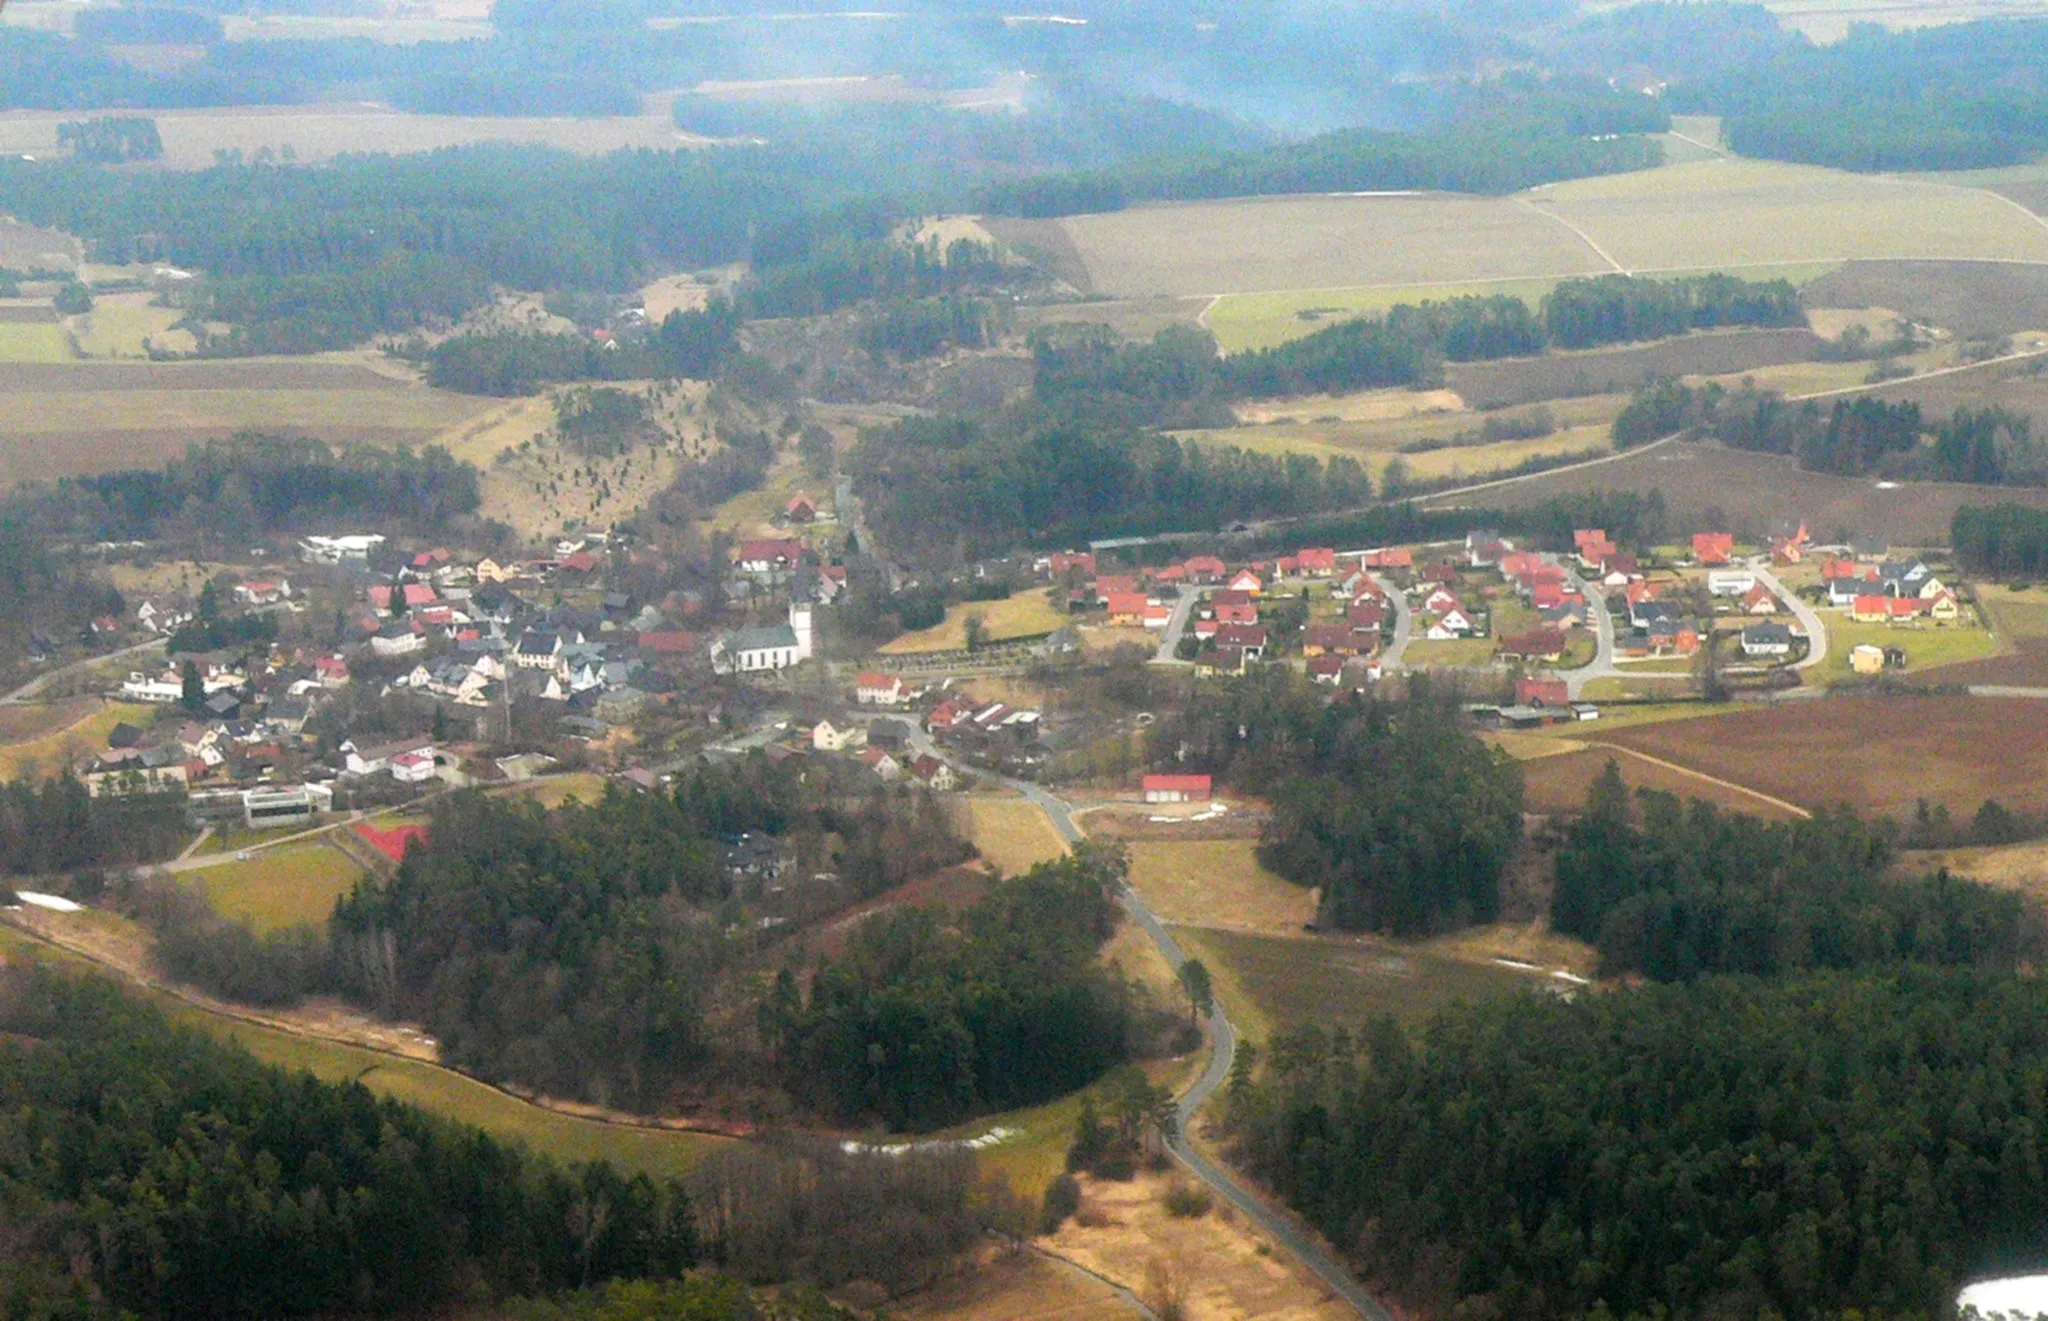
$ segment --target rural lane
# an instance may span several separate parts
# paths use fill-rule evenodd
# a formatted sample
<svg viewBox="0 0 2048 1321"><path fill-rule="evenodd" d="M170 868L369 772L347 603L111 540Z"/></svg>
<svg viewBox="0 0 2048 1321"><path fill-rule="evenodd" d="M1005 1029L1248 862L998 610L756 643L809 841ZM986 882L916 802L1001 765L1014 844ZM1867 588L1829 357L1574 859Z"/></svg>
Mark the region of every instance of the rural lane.
<svg viewBox="0 0 2048 1321"><path fill-rule="evenodd" d="M1545 560L1565 570L1567 587L1577 592L1586 600L1593 618L1596 640L1596 655L1589 664L1573 670L1558 672L1566 680L1570 701L1580 701L1585 683L1598 678L1621 677L1626 673L1615 665L1616 642L1614 621L1603 594L1579 575L1557 555L1545 555Z"/></svg>
<svg viewBox="0 0 2048 1321"><path fill-rule="evenodd" d="M1229 1077L1236 1056L1237 1035L1220 1002L1214 1003L1207 1020L1213 1043L1209 1061L1201 1076L1175 1103L1176 1128L1168 1143L1171 1150L1199 1178L1299 1260L1368 1321L1393 1321L1392 1317L1335 1258L1256 1197L1195 1147L1186 1134L1192 1118ZM1041 810L1062 840L1071 847L1086 839L1073 818L1071 805L1035 783L1000 776L986 775L1019 792ZM1119 896L1124 908L1176 971L1187 961L1186 953L1133 887L1124 885ZM945 758L926 732L913 728L910 745L920 753Z"/></svg>
<svg viewBox="0 0 2048 1321"><path fill-rule="evenodd" d="M1185 663L1177 658L1176 651L1201 594L1199 590L1189 587L1182 589L1173 609L1160 644L1152 663L1164 665Z"/></svg>
<svg viewBox="0 0 2048 1321"><path fill-rule="evenodd" d="M112 652L84 658L38 676L0 698L0 704L21 704L32 700L47 686L64 675L166 645L167 639L159 637Z"/></svg>
<svg viewBox="0 0 2048 1321"><path fill-rule="evenodd" d="M1828 651L1828 633L1824 623L1818 614L1810 605L1788 589L1776 575L1760 559L1752 561L1752 568L1756 578L1788 606L1806 632L1809 639L1808 655L1794 665L1793 669L1805 669L1819 664L1825 659Z"/></svg>

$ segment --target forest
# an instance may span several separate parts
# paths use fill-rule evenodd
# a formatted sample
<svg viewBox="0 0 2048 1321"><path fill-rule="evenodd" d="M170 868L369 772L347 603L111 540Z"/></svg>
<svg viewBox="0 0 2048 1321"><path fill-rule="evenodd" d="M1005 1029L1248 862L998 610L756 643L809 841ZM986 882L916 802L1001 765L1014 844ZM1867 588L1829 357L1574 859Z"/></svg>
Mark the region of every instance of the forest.
<svg viewBox="0 0 2048 1321"><path fill-rule="evenodd" d="M83 783L68 774L44 780L33 768L0 785L0 875L44 876L91 871L157 861L175 854L189 839L183 793L171 794L92 797Z"/></svg>
<svg viewBox="0 0 2048 1321"><path fill-rule="evenodd" d="M2048 572L2048 511L2015 504L2003 504L1992 506L1960 506L1953 517L1950 541L1952 552L1966 571L2016 582Z"/></svg>
<svg viewBox="0 0 2048 1321"><path fill-rule="evenodd" d="M22 1317L179 1319L420 1314L477 1302L596 1285L611 1279L673 1278L700 1260L695 1221L685 1190L597 1165L563 1167L349 1084L330 1084L259 1065L247 1055L180 1028L102 981L0 968L0 1202L8 1232L0 1237L0 1306Z"/></svg>
<svg viewBox="0 0 2048 1321"><path fill-rule="evenodd" d="M1889 877L1896 826L1866 823L1844 809L1788 822L1772 822L1641 789L1632 798L1611 759L1590 792L1585 811L1567 826L1556 854L1551 926L1598 945L1603 975L1640 974L1656 981L1677 981L1723 973L1782 975L1818 969L1851 970L1915 963L2014 970L2040 946L2039 933L2017 896L1951 877L1945 871L1909 881Z"/></svg>
<svg viewBox="0 0 2048 1321"><path fill-rule="evenodd" d="M1501 873L1521 837L1522 780L1518 768L1474 736L1458 709L1458 694L1417 679L1403 700L1358 695L1330 702L1325 692L1289 671L1274 669L1194 696L1183 714L1159 724L1152 740L1155 766L1210 772L1235 788L1269 798L1273 810L1259 840L1259 861L1287 879L1322 890L1319 924L1417 937L1493 919L1499 913Z"/></svg>

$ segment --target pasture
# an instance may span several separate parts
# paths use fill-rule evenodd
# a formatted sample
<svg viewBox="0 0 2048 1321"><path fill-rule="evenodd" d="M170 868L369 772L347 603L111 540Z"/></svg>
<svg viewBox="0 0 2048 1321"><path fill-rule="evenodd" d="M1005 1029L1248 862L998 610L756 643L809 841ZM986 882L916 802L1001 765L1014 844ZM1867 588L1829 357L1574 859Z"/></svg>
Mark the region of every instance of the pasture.
<svg viewBox="0 0 2048 1321"><path fill-rule="evenodd" d="M1038 807L1019 796L976 795L966 799L970 839L984 860L1006 875L1016 875L1041 862L1054 860L1064 855L1067 848Z"/></svg>
<svg viewBox="0 0 2048 1321"><path fill-rule="evenodd" d="M196 170L214 166L217 152L238 152L251 159L266 151L279 159L315 163L349 152L414 153L489 141L551 146L591 155L632 148L663 149L701 145L707 140L677 130L663 104L631 117L580 118L452 116L403 113L366 103L239 107L152 111L164 143L163 163L171 169ZM56 127L76 112L21 110L0 113L0 154L57 155Z"/></svg>
<svg viewBox="0 0 2048 1321"><path fill-rule="evenodd" d="M1823 613L1829 641L1828 655L1818 668L1823 681L1841 681L1855 678L1848 662L1851 648L1861 645L1899 648L1906 654L1905 674L1916 677L1924 676L1931 682L1947 682L1945 667L1990 659L2000 649L1997 637L1984 627L1960 623L1949 627L1896 627L1881 623L1857 623L1845 613Z"/></svg>
<svg viewBox="0 0 2048 1321"><path fill-rule="evenodd" d="M1256 857L1254 839L1163 840L1146 838L1128 842L1131 865L1129 881L1159 917L1169 923L1273 935L1299 935L1316 914L1317 898L1314 888L1294 884L1261 866Z"/></svg>
<svg viewBox="0 0 2048 1321"><path fill-rule="evenodd" d="M1068 617L1050 604L1048 588L1017 593L1003 600L964 602L949 606L945 620L933 627L904 634L878 649L883 655L905 655L958 649L966 645L966 621L972 616L982 617L987 641L993 642L1046 635L1068 624Z"/></svg>
<svg viewBox="0 0 2048 1321"><path fill-rule="evenodd" d="M1800 702L1604 733L1604 739L1815 809L1843 802L1864 813L1910 818L1918 798L1945 805L1957 816L1972 815L1986 798L1994 798L2019 811L2048 809L2048 767L2036 753L2048 736L2048 701L1955 697L1856 698Z"/></svg>
<svg viewBox="0 0 2048 1321"><path fill-rule="evenodd" d="M108 735L121 721L147 725L155 708L117 703L100 704L96 698L76 703L61 703L52 708L31 707L23 710L51 711L31 726L31 735L0 747L0 781L57 775L104 746ZM71 716L67 722L57 725L58 712Z"/></svg>
<svg viewBox="0 0 2048 1321"><path fill-rule="evenodd" d="M1610 422L1600 422L1561 430L1539 438L1439 447L1416 453L1401 453L1394 448L1344 440L1345 434L1358 429L1311 424L1214 429L1180 434L1200 445L1238 448L1266 455L1306 454L1322 460L1346 456L1358 460L1377 482L1383 478L1389 465L1399 458L1414 481L1480 479L1535 459L1611 450Z"/></svg>
<svg viewBox="0 0 2048 1321"><path fill-rule="evenodd" d="M54 322L6 321L0 321L0 363L56 364L70 362L78 356L77 349L64 327Z"/></svg>
<svg viewBox="0 0 2048 1321"><path fill-rule="evenodd" d="M249 859L207 867L196 873L196 883L218 913L263 933L296 926L320 926L332 915L336 901L351 891L364 870L337 847L315 840L253 853Z"/></svg>
<svg viewBox="0 0 2048 1321"><path fill-rule="evenodd" d="M1700 334L1644 345L1550 354L1543 357L1450 364L1446 369L1446 384L1474 408L1493 408L1584 394L1625 394L1652 377L1713 376L1754 372L1759 368L1807 362L1819 345L1818 338L1806 330L1743 330ZM1868 370L1867 364L1846 364L1856 368L1858 381Z"/></svg>
<svg viewBox="0 0 2048 1321"><path fill-rule="evenodd" d="M183 310L153 305L153 294L139 293L104 294L96 298L91 312L69 318L68 328L80 354L88 358L147 358L152 348L164 352L179 353L192 351L198 342L191 332L172 328L187 314Z"/></svg>
<svg viewBox="0 0 2048 1321"><path fill-rule="evenodd" d="M2003 653L1989 658L1958 663L1939 676L1943 682L1995 685L2048 686L2048 594L2037 595L2031 588L2020 592L1997 584L1979 583L1974 587L1989 628Z"/></svg>

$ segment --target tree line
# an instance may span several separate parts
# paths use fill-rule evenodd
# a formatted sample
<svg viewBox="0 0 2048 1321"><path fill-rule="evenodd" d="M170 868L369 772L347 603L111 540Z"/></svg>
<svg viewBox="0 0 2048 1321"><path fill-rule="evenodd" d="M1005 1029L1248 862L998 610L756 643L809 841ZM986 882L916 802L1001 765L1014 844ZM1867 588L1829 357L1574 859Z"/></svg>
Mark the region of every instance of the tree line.
<svg viewBox="0 0 2048 1321"><path fill-rule="evenodd" d="M183 793L92 797L85 784L67 772L48 777L24 776L0 784L0 875L47 876L148 863L174 855L189 838Z"/></svg>
<svg viewBox="0 0 2048 1321"><path fill-rule="evenodd" d="M2048 511L2016 504L2001 504L1993 506L1960 506L1952 517L1950 547L1964 571L2011 580L2048 573Z"/></svg>
<svg viewBox="0 0 2048 1321"><path fill-rule="evenodd" d="M60 148L68 148L76 159L96 164L113 164L160 159L163 154L163 144L155 119L138 116L100 116L88 120L60 122L57 127L57 142Z"/></svg>
<svg viewBox="0 0 2048 1321"><path fill-rule="evenodd" d="M1897 826L1864 822L1844 809L1788 822L1772 822L1641 789L1633 802L1612 760L1590 791L1585 811L1567 827L1556 855L1551 917L1553 928L1597 944L1605 974L1637 973L1662 982L1719 974L1784 975L1818 968L1845 970L1913 963L2015 969L2038 940L2017 896L1954 878L1944 871L1909 882L1888 877Z"/></svg>
<svg viewBox="0 0 2048 1321"><path fill-rule="evenodd" d="M547 385L570 382L637 380L651 378L710 378L740 352L738 308L729 299L713 297L704 308L672 311L649 333L622 331L604 343L583 334L524 330L478 330L454 335L429 349L409 343L400 345L400 353L425 363L429 381L437 387L475 394L511 396L535 393Z"/></svg>

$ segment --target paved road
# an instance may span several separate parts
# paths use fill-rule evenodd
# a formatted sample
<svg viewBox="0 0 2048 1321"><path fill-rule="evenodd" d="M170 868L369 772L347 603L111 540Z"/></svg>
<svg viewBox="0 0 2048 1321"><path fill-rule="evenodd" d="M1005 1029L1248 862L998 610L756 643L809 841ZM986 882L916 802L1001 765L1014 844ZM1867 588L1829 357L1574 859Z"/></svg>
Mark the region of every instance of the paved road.
<svg viewBox="0 0 2048 1321"><path fill-rule="evenodd" d="M96 666L114 660L165 646L167 638L156 638L123 649L82 659L48 672L33 679L0 698L0 704L19 704L32 700L47 686L66 674Z"/></svg>
<svg viewBox="0 0 2048 1321"><path fill-rule="evenodd" d="M1381 654L1380 660L1383 672L1390 673L1398 671L1403 667L1403 658L1405 651L1412 640L1413 614L1402 591L1382 575L1368 574L1369 579L1387 596L1394 621L1392 638Z"/></svg>
<svg viewBox="0 0 2048 1321"><path fill-rule="evenodd" d="M1337 1260L1238 1183L1230 1174L1203 1155L1186 1136L1192 1119L1228 1078L1236 1056L1237 1034L1220 1003L1215 1004L1207 1021L1214 1047L1202 1076L1176 1101L1176 1130L1169 1144L1171 1151L1214 1191L1231 1203L1282 1247L1293 1254L1368 1321L1393 1321L1392 1317ZM1074 821L1070 805L1036 783L991 776L1020 793L1042 810L1058 835L1071 846L1086 838ZM1134 889L1126 886L1120 896L1122 905L1176 971L1188 958L1177 942ZM919 752L944 757L923 730L914 730L909 743Z"/></svg>
<svg viewBox="0 0 2048 1321"><path fill-rule="evenodd" d="M1185 664L1176 657L1177 647L1186 629L1194 609L1201 596L1201 589L1190 586L1182 588L1166 627L1160 646L1153 660L1153 664Z"/></svg>
<svg viewBox="0 0 2048 1321"><path fill-rule="evenodd" d="M1825 624L1815 610L1782 583L1762 560L1752 560L1751 565L1756 577L1790 608L1809 638L1809 652L1792 668L1805 669L1818 665L1825 659L1828 651L1828 634Z"/></svg>
<svg viewBox="0 0 2048 1321"><path fill-rule="evenodd" d="M1567 586L1585 597L1592 614L1596 639L1596 655L1588 665L1557 674L1566 680L1569 699L1579 701L1586 683L1599 678L1621 677L1627 673L1615 665L1616 641L1614 621L1603 594L1597 586L1587 583L1560 555L1545 555L1545 560L1565 569Z"/></svg>

